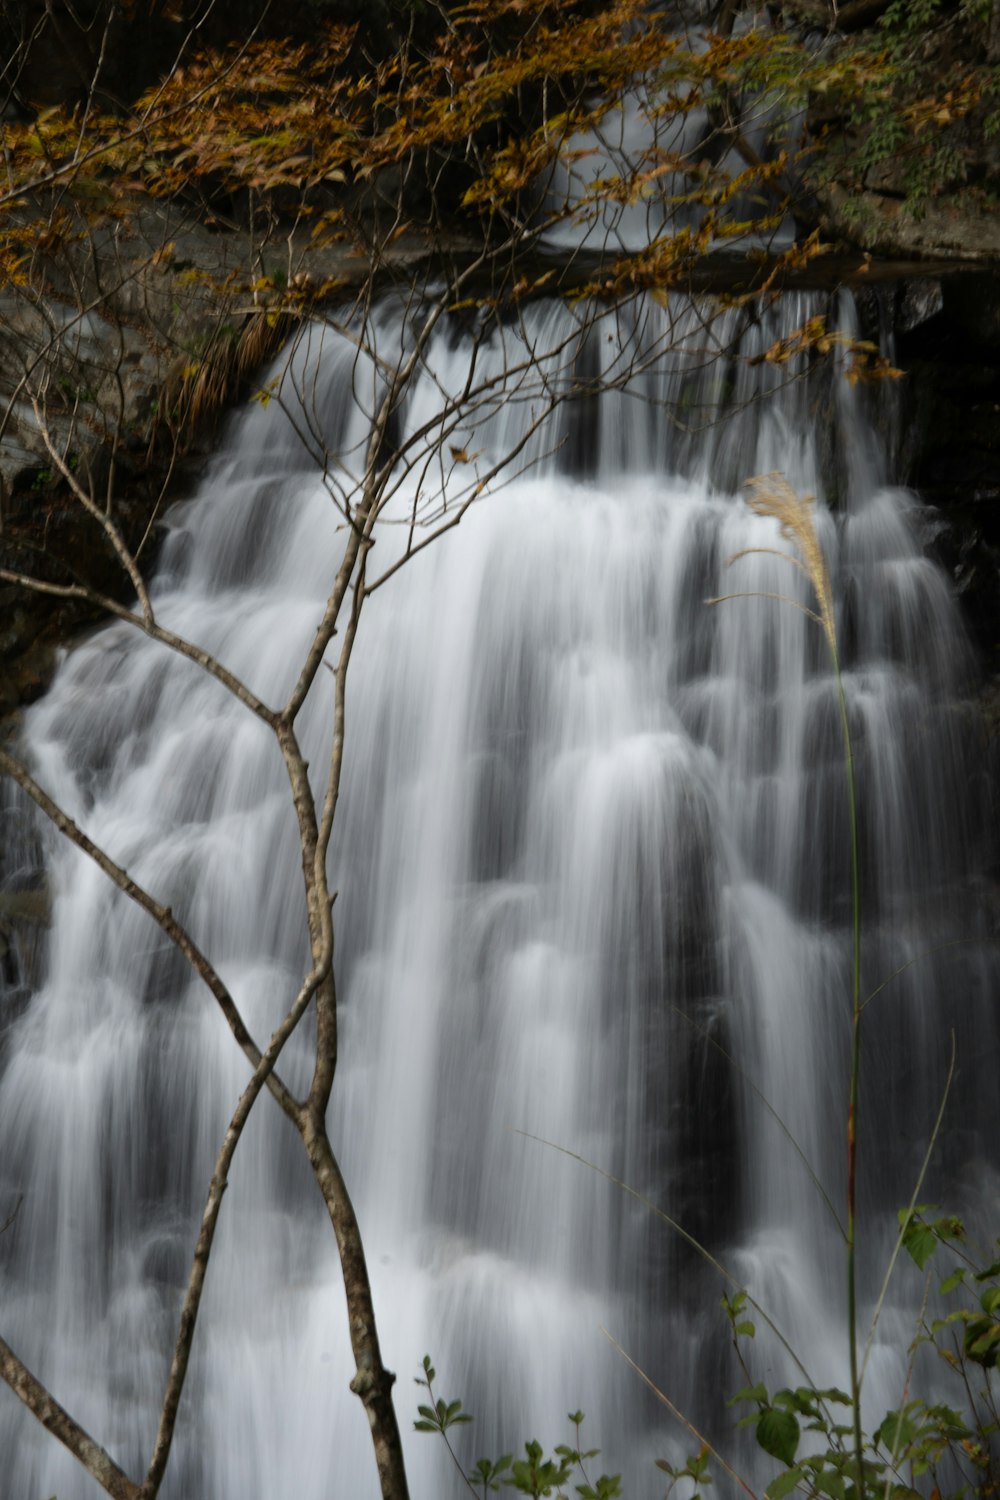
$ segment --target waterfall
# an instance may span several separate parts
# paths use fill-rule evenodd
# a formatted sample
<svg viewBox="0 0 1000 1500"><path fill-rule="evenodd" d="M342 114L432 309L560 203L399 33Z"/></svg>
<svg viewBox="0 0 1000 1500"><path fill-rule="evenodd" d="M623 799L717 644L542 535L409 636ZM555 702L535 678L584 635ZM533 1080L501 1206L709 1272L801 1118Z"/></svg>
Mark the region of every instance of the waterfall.
<svg viewBox="0 0 1000 1500"><path fill-rule="evenodd" d="M371 564L387 574L404 547L417 484L428 516L508 453L515 456L456 526L411 559L366 601L349 678L345 779L333 848L341 1043L330 1130L359 1212L416 1500L456 1492L435 1441L411 1432L421 1355L432 1352L442 1395L461 1395L476 1417L463 1457L570 1440L565 1413L580 1406L608 1469L627 1472L632 1497L656 1493L651 1461L692 1447L600 1332L605 1327L682 1410L730 1442L723 1398L744 1381L728 1357L718 1275L647 1206L669 1215L752 1288L822 1384L847 1384L842 1245L812 1173L838 1210L843 1202L851 955L846 804L834 685L804 580L783 560L777 525L750 514L739 493L748 476L777 468L813 495L832 577L859 770L866 993L889 981L866 1011L861 1110L862 1279L870 1305L939 1106L954 1031L960 1072L923 1196L967 1209L996 1168L996 964L988 937L989 801L969 698L975 669L945 574L926 553L927 512L893 481L888 409L832 371L752 362L816 308L791 295L777 307L723 312L681 302L613 314L539 305L475 340L483 398L448 436L436 471L402 473ZM30 995L11 991L2 1020L0 1219L21 1202L1 1245L0 1331L56 1396L135 1475L148 1460L201 1208L219 1142L249 1070L210 997L154 924L78 852L8 799L4 880L18 886L44 861L53 921ZM196 665L115 623L68 651L48 695L25 715L21 751L37 778L86 832L183 921L220 970L258 1039L268 1036L296 991L309 960L294 813L278 751L261 724ZM377 1493L365 1413L347 1388L352 1372L335 1246L294 1132L263 1096L232 1169L165 1494L178 1500L362 1500ZM277 398L236 416L194 497L172 510L152 595L159 620L217 656L271 705L284 701L318 622L345 537L330 489L358 464L377 378L348 335L315 328L299 343ZM14 1500L74 1500L99 1491L6 1391L0 1392L0 1491ZM434 428L437 405L468 382L473 334L455 315L410 383L391 441ZM883 1315L869 1382L872 1410L899 1402L920 1278L902 1266ZM321 671L301 725L314 768L326 760L334 679ZM406 346L406 317L388 302L375 331L383 352ZM290 1086L307 1082L308 1035L281 1062ZM568 1149L635 1189L646 1203L542 1141ZM768 1380L787 1373L761 1331Z"/></svg>

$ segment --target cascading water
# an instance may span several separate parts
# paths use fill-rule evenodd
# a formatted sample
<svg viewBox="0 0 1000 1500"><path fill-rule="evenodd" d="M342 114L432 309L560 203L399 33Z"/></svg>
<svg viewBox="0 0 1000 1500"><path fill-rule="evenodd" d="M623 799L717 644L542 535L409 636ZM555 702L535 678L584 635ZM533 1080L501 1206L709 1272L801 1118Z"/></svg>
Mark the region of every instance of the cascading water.
<svg viewBox="0 0 1000 1500"><path fill-rule="evenodd" d="M341 1042L332 1131L361 1219L404 1432L418 1395L408 1379L431 1349L444 1395L461 1393L476 1415L475 1454L569 1437L564 1413L576 1406L635 1497L657 1492L649 1460L690 1446L598 1331L604 1325L685 1411L711 1422L740 1376L726 1365L717 1275L647 1210L596 1173L518 1132L563 1145L636 1187L725 1261L771 1311L820 1383L846 1383L842 1247L803 1156L837 1207L842 1202L850 984L848 841L835 692L820 631L799 608L756 596L707 606L708 595L770 593L809 603L804 581L773 553L725 561L746 547L786 545L736 497L747 476L776 468L817 496L838 611L861 797L867 990L901 969L867 1011L861 1120L864 1279L875 1287L898 1206L907 1201L945 1079L949 1031L955 1030L962 1083L950 1102L930 1196L970 1192L990 1169L998 1038L983 893L989 839L981 777L964 708L969 656L945 578L920 548L921 507L889 482L886 451L841 375L807 380L749 360L809 312L792 299L749 322L733 355L741 314L679 313L670 353L646 358L668 326L663 308L602 317L581 340L569 309L530 310L529 335L598 388L633 360L644 367L621 389L564 400L513 463L513 477L367 600L348 689L348 761L334 848ZM212 1003L156 927L57 835L34 829L44 844L54 919L39 985L6 1029L0 1111L0 1214L24 1200L1 1244L0 1331L69 1409L134 1473L148 1457L203 1195L247 1066ZM259 1037L282 1016L308 961L292 802L277 751L257 721L196 667L115 624L74 650L24 725L23 750L40 781L99 843L182 919L219 967ZM354 1397L335 1247L292 1131L265 1097L235 1157L165 1495L192 1500L359 1500L377 1492L366 1421ZM160 620L210 650L271 704L284 700L308 645L343 545L339 519L301 432L274 402L237 420L195 500L173 512L153 597ZM295 356L312 429L347 466L368 433L354 346L330 333ZM510 328L477 353L494 386L488 410L470 410L455 471L513 452L543 407L542 389L500 374L529 349ZM0 1402L0 1494L13 1500L93 1495L97 1489L9 1395ZM416 431L469 376L468 344L443 332L408 395L397 436ZM869 1377L873 1407L899 1399L908 1335L905 1274ZM451 1494L435 1443L408 1439L414 1497ZM322 672L303 726L313 765L323 764L333 680ZM407 530L387 523L373 555L384 569ZM307 1038L281 1064L292 1085L305 1082ZM401 336L392 306L380 314L383 343ZM8 838L8 880L24 879L24 863ZM8 829L30 820L11 802Z"/></svg>

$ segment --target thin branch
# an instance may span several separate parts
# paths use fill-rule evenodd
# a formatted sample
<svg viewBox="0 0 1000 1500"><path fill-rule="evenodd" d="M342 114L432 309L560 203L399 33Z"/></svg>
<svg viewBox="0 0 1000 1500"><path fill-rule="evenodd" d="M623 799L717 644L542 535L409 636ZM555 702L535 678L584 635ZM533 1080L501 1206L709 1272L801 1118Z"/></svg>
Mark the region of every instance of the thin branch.
<svg viewBox="0 0 1000 1500"><path fill-rule="evenodd" d="M49 797L24 767L5 750L0 747L0 773L10 776L63 835L93 861L118 889L147 913L185 958L216 999L235 1039L252 1066L256 1068L261 1063L261 1055L232 996L209 960L174 916L171 909L160 904L102 849L90 839L53 799ZM300 1106L280 1079L272 1073L268 1078L268 1086L282 1109L294 1122L298 1123Z"/></svg>
<svg viewBox="0 0 1000 1500"><path fill-rule="evenodd" d="M349 1332L357 1369L350 1388L364 1404L370 1423L383 1500L408 1500L409 1493L397 1420L391 1396L395 1375L384 1367L381 1356L370 1283L361 1235L353 1205L324 1126L314 1121L310 1113L302 1136L314 1175L325 1202L337 1242L347 1300Z"/></svg>
<svg viewBox="0 0 1000 1500"><path fill-rule="evenodd" d="M995 946L996 940L989 938L958 938L939 942L919 951L896 968L867 995L860 1007L863 1011L898 978L918 963L935 954L951 948L986 945L991 947Z"/></svg>
<svg viewBox="0 0 1000 1500"><path fill-rule="evenodd" d="M23 1195L19 1196L15 1206L6 1219L0 1226L0 1234L6 1233L12 1226L16 1220L23 1203Z"/></svg>
<svg viewBox="0 0 1000 1500"><path fill-rule="evenodd" d="M789 596L780 595L774 591L742 591L719 596L706 598L703 602L707 605L715 605L738 599L769 599L786 604L798 609L809 618L823 627L824 623L821 617L814 611Z"/></svg>
<svg viewBox="0 0 1000 1500"><path fill-rule="evenodd" d="M713 1445L676 1406L629 1355L603 1325L600 1330L616 1350L656 1397L687 1429L695 1438L716 1460L723 1469L743 1490L753 1500L757 1500L756 1493L730 1464L725 1459Z"/></svg>
<svg viewBox="0 0 1000 1500"><path fill-rule="evenodd" d="M924 1157L914 1185L913 1192L893 1248L876 1304L866 1343L858 1381L859 1393L863 1384L868 1363L872 1350L876 1331L895 1265L902 1247L907 1226L921 1192L923 1184L942 1125L946 1106L954 1076L956 1061L956 1041L954 1030L951 1034L951 1052L948 1070L940 1104Z"/></svg>
<svg viewBox="0 0 1000 1500"><path fill-rule="evenodd" d="M0 210L57 183L73 178L83 166L119 150L148 133L150 116L156 101L155 97L144 116L136 126L94 146L82 155L75 153L72 157L48 171L0 195ZM159 127L175 116L184 113L219 89L224 81L236 68L260 27L269 6L265 6L261 16L226 66L208 80L203 86L174 106L164 110L156 116L156 123ZM175 71L171 68L157 94L157 98ZM182 47L194 32L193 27Z"/></svg>
<svg viewBox="0 0 1000 1500"><path fill-rule="evenodd" d="M140 1489L73 1417L57 1402L4 1341L0 1338L0 1376L43 1426L65 1446L113 1500L142 1500Z"/></svg>
<svg viewBox="0 0 1000 1500"><path fill-rule="evenodd" d="M196 664L216 680L272 730L276 728L277 714L265 704L238 678L220 663L212 654L130 609L109 596L104 595L84 584L62 585L48 582L11 569L0 568L0 581L18 585L49 597L85 602L135 627L149 637Z"/></svg>
<svg viewBox="0 0 1000 1500"><path fill-rule="evenodd" d="M322 969L316 968L306 977L292 1006L272 1037L237 1105L220 1149L209 1188L179 1324L176 1345L162 1406L159 1427L148 1471L140 1493L141 1500L155 1500L166 1470L190 1357L215 1231L232 1161L247 1121L261 1090L268 1081L284 1046L295 1030L324 976Z"/></svg>
<svg viewBox="0 0 1000 1500"><path fill-rule="evenodd" d="M580 1154L558 1144L524 1130L515 1128L514 1133L556 1151L588 1168L632 1197L668 1226L729 1284L746 1294L747 1302L775 1336L811 1388L818 1391L819 1387L786 1335L734 1274L727 1269L702 1243L643 1193Z"/></svg>
<svg viewBox="0 0 1000 1500"><path fill-rule="evenodd" d="M705 1043L713 1047L741 1077L774 1121L799 1159L829 1212L842 1238L846 1239L846 1232L833 1202L803 1148L790 1128L762 1090L750 1076L748 1072L737 1060L717 1039L708 1028L704 1027L678 1005L672 1002L671 1007L688 1025L692 1027Z"/></svg>
<svg viewBox="0 0 1000 1500"><path fill-rule="evenodd" d="M144 580L136 563L125 543L120 530L110 516L96 504L80 483L55 444L42 410L39 398L32 395L31 402L39 432L54 463L80 504L102 529L132 584L140 604L143 618L150 627L154 622L153 612Z"/></svg>

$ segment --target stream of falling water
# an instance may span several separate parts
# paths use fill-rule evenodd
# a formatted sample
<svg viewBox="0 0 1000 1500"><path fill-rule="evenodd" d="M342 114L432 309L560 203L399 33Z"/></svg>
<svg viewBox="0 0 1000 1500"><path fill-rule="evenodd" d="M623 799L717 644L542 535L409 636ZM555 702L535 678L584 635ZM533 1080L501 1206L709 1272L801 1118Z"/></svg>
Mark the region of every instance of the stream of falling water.
<svg viewBox="0 0 1000 1500"><path fill-rule="evenodd" d="M785 545L738 497L746 477L777 468L815 495L837 606L861 789L866 987L910 963L868 1009L861 1112L864 1285L874 1287L940 1100L954 1030L960 1071L926 1195L960 1208L996 1175L998 1024L988 930L989 801L967 698L974 669L946 577L924 551L925 511L891 480L892 454L840 373L806 379L747 361L812 310L792 297L756 317L675 311L673 347L617 391L565 401L517 459L511 478L367 601L350 675L347 767L334 848L341 1044L331 1129L360 1215L402 1428L410 1433L420 1356L432 1351L442 1388L476 1413L467 1456L569 1439L565 1413L580 1406L608 1469L628 1473L632 1500L660 1493L650 1459L691 1447L600 1333L606 1327L685 1412L727 1431L721 1399L743 1381L728 1359L717 1277L647 1209L595 1172L519 1132L563 1145L634 1186L724 1260L786 1330L820 1384L847 1384L842 1245L801 1156L841 1206L849 1028L848 841L835 695L820 631L798 608L755 597L707 607L708 595L765 591L808 602L804 582L776 555L725 561L744 547ZM27 882L39 840L52 896L52 925L31 996L12 990L1 1018L0 1216L24 1200L0 1247L0 1332L72 1412L134 1474L147 1462L205 1188L247 1066L211 1000L153 924L80 855L7 801L6 882ZM283 1014L308 962L296 833L285 775L270 737L215 681L125 626L113 624L68 653L49 694L25 716L22 751L41 782L99 843L191 927L262 1038ZM265 1096L237 1152L165 1495L177 1500L364 1500L377 1491L364 1412L347 1390L351 1369L334 1243L292 1130ZM210 650L273 705L288 693L316 625L344 539L320 472L277 399L236 419L195 498L172 511L153 596L160 620ZM664 337L669 313L652 304L632 322L610 313L580 341L571 309L537 308L477 354L496 387L451 442L482 464L515 448L544 402L542 387L500 377L535 342L597 378ZM349 341L316 331L295 358L311 426L347 465L367 436L363 382ZM9 1393L0 1392L0 1497L81 1500L99 1492ZM917 1288L904 1269L883 1318L869 1386L873 1408L899 1400ZM469 375L469 340L448 329L409 393L399 432L415 432ZM432 1439L407 1435L414 1500L457 1494ZM302 727L315 767L325 761L333 678L321 672ZM307 1035L281 1064L292 1085L307 1078ZM384 565L406 532L388 524L373 554ZM379 315L383 343L402 337L391 305ZM763 1343L760 1373L780 1378L779 1354Z"/></svg>

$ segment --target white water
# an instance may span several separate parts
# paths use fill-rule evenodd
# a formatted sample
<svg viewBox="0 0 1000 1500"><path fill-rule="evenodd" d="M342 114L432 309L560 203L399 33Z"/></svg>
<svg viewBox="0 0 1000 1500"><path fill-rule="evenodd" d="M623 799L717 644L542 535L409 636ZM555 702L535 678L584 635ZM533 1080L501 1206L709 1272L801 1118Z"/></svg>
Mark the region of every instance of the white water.
<svg viewBox="0 0 1000 1500"><path fill-rule="evenodd" d="M794 569L772 555L723 564L744 546L780 546L774 525L750 516L735 491L747 476L776 467L821 498L821 533L833 575L860 775L868 988L923 951L984 934L980 889L990 843L970 721L961 708L970 662L945 577L920 550L921 507L889 482L889 456L841 377L807 381L714 354L735 335L736 313L702 331L688 309L678 328L702 354L661 359L622 392L564 404L516 463L523 470L367 601L351 672L346 779L335 843L341 1046L332 1131L361 1219L402 1427L410 1433L420 1356L433 1352L442 1395L462 1394L478 1423L460 1435L465 1456L569 1439L564 1413L580 1406L610 1468L630 1471L632 1497L658 1493L650 1459L691 1447L600 1334L605 1326L685 1411L728 1439L719 1397L740 1384L717 1308L722 1283L649 1212L594 1172L517 1132L560 1143L634 1185L749 1281L822 1383L846 1384L842 1250L815 1186L759 1097L769 1100L841 1208L849 1003L847 829L835 699L820 633L799 609L755 597L708 608L707 595L752 589L809 598ZM85 859L42 830L55 910L42 983L5 1032L0 1106L0 1214L24 1200L1 1245L0 1331L67 1407L137 1476L146 1463L211 1162L248 1070L213 1003L151 923ZM114 625L74 651L24 727L24 751L39 779L96 840L190 926L263 1038L288 1006L307 961L292 805L276 751L249 714L191 665ZM365 1500L376 1488L365 1416L346 1388L351 1373L334 1244L291 1129L265 1097L235 1158L165 1496L194 1500ZM154 597L160 619L208 648L273 704L287 693L315 626L342 547L337 511L276 401L237 420L194 502L173 512ZM896 1208L907 1200L945 1080L949 1030L957 1031L960 1074L926 1197L962 1197L995 1162L997 1027L988 950L976 944L926 952L868 1008L862 1107L864 1277L875 1285ZM72 1500L98 1491L6 1392L0 1392L0 1497ZM330 333L298 361L313 424L349 468L366 436L351 398L351 349ZM485 470L542 407L535 368L449 438ZM872 1367L872 1406L898 1401L918 1289L903 1270ZM410 398L402 426L412 432L468 374L468 342L446 333ZM414 1500L457 1493L431 1438L407 1436ZM578 356L578 370L622 369L635 328L609 315ZM313 765L323 764L333 680L324 672L305 714ZM746 356L804 320L794 299L743 335ZM545 348L571 337L573 313L534 310L528 332ZM306 1035L281 1065L293 1086L307 1077ZM394 557L406 530L388 525L372 561ZM640 343L653 349L667 314L650 307ZM8 838L8 880L24 879L24 857ZM390 309L380 316L385 348L397 334ZM760 1373L786 1374L764 1345ZM496 340L479 367L500 371ZM444 462L453 489L469 468Z"/></svg>

